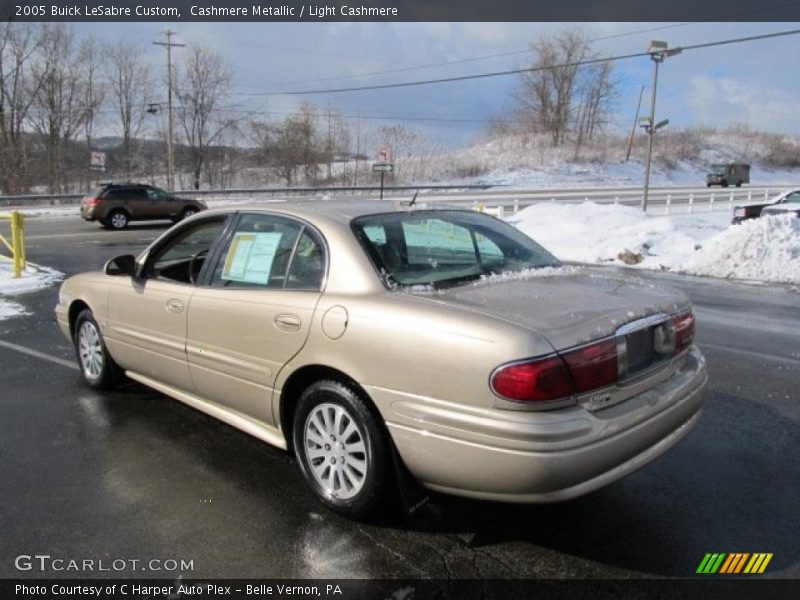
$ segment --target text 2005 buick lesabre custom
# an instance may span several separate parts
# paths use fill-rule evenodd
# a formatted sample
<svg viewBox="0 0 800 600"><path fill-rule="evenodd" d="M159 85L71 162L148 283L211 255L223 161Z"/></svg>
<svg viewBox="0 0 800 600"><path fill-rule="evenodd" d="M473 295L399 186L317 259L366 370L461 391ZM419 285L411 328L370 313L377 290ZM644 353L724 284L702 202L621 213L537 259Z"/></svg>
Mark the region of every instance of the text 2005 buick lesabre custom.
<svg viewBox="0 0 800 600"><path fill-rule="evenodd" d="M293 451L309 486L328 507L355 518L371 515L397 494L397 472L409 473L427 489L478 498L517 502L552 502L585 494L634 471L676 443L697 421L707 378L704 358L693 344L694 316L683 294L598 269L561 266L551 254L510 225L479 212L362 202L349 204L324 203L204 212L170 229L137 258L124 255L108 262L104 271L73 276L63 284L56 309L58 324L75 346L85 382L98 389L114 385L122 373L274 445Z"/></svg>

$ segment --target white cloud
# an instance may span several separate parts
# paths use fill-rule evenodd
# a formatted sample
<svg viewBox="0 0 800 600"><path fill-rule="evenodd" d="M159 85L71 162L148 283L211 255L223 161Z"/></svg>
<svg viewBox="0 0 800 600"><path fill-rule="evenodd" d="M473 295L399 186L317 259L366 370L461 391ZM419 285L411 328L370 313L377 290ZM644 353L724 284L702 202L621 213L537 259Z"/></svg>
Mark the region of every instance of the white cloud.
<svg viewBox="0 0 800 600"><path fill-rule="evenodd" d="M757 85L732 77L714 77L702 75L692 77L687 92L687 99L696 121L714 125L726 125L732 123L744 123L756 129L785 132L790 131L800 131L800 113L797 109L797 96L784 89Z"/></svg>

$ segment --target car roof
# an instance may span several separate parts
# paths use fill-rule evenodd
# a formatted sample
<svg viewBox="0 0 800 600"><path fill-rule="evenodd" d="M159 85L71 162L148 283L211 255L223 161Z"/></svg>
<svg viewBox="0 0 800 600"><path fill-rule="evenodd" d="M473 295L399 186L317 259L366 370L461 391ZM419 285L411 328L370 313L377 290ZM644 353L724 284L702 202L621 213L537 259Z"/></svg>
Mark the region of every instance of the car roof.
<svg viewBox="0 0 800 600"><path fill-rule="evenodd" d="M210 212L278 212L312 220L316 216L323 216L342 222L348 222L359 217L384 213L425 211L432 210L469 210L463 207L442 204L438 202L434 205L430 203L417 201L413 206L409 206L409 199L389 201L385 200L359 199L339 201L333 201L314 199L305 201L275 202L256 204L245 204L214 208Z"/></svg>
<svg viewBox="0 0 800 600"><path fill-rule="evenodd" d="M101 188L106 189L123 188L138 187L142 187L151 188L155 186L145 183L127 182L129 183L105 183L99 184Z"/></svg>

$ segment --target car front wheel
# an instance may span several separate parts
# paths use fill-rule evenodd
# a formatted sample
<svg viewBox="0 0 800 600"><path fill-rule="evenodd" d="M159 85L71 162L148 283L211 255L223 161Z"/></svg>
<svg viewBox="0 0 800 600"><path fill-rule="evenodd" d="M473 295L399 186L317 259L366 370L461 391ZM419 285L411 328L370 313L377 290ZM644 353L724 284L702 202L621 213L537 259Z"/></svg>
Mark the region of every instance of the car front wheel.
<svg viewBox="0 0 800 600"><path fill-rule="evenodd" d="M121 374L121 370L108 353L98 325L90 309L86 309L79 314L75 322L74 345L83 378L89 386L98 389L107 389L113 386L118 380Z"/></svg>
<svg viewBox="0 0 800 600"><path fill-rule="evenodd" d="M301 396L295 409L293 433L294 448L300 468L308 484L323 504L338 513L354 519L364 519L375 516L383 506L387 491L393 480L387 436L383 427L360 394L352 387L333 381L322 381L309 386Z"/></svg>

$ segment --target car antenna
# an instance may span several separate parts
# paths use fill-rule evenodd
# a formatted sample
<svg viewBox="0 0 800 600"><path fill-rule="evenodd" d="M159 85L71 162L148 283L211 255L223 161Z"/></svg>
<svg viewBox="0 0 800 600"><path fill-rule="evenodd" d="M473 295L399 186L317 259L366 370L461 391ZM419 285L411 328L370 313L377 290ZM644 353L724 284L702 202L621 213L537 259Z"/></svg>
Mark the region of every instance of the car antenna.
<svg viewBox="0 0 800 600"><path fill-rule="evenodd" d="M417 197L419 193L419 190L417 190L414 195L412 199L409 203L408 206L412 206L415 205Z"/></svg>

